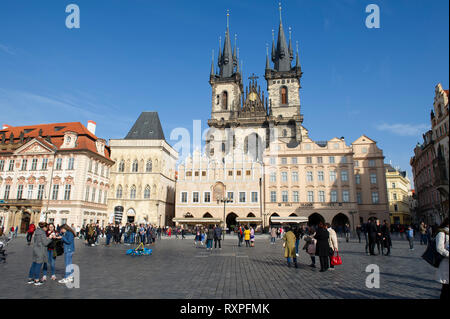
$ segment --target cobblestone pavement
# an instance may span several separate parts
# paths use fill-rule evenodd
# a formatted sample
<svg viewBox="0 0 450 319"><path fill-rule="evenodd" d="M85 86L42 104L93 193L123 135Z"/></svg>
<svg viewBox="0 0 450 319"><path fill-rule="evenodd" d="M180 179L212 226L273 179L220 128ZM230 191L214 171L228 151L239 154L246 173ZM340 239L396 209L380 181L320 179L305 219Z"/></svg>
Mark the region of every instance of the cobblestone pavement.
<svg viewBox="0 0 450 319"><path fill-rule="evenodd" d="M103 245L88 248L81 240L77 240L73 262L79 266L81 275L80 288L69 289L64 285L50 281L38 287L26 283L32 255L32 246L27 246L23 237L15 238L8 247L7 263L0 265L0 298L167 298L188 299L195 298L228 299L251 298L290 298L294 299L341 298L380 298L385 299L408 298L433 299L439 298L440 284L435 281L435 269L419 258L426 247L416 242L415 251L409 251L407 241L393 240L392 256L367 256L364 252L364 243L360 244L353 240L348 244L340 238L340 253L344 263L335 270L322 273L308 266L311 258L302 250L299 258L300 264L298 269L287 267L283 254L282 242L278 239L275 245L270 245L268 237L258 236L254 248L237 247L237 238L229 234L224 242L223 249L211 252L204 249L194 247L192 237L182 240L164 238L155 244L152 256L133 257L125 255L125 250L131 247L122 245L107 247ZM366 288L366 266L370 264L377 264L380 270L380 288ZM58 257L56 263L57 278L61 278L64 272L64 258Z"/></svg>

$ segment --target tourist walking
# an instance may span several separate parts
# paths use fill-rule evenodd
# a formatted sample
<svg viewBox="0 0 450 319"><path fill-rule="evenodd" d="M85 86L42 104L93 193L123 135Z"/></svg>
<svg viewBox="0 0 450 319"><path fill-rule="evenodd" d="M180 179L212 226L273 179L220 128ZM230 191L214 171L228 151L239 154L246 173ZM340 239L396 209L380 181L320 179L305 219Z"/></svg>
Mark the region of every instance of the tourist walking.
<svg viewBox="0 0 450 319"><path fill-rule="evenodd" d="M283 244L285 251L284 256L287 260L287 263L288 267L291 267L291 259L292 257L295 268L298 268L296 252L295 250L296 244L296 237L294 233L287 225L285 233L283 237L284 244Z"/></svg>
<svg viewBox="0 0 450 319"><path fill-rule="evenodd" d="M64 249L65 271L65 277L57 282L61 283L67 283L73 281L73 273L74 271L72 263L73 254L75 250L74 240L75 234L74 230L66 224L65 224L60 228L61 236L56 238L61 239L64 245Z"/></svg>
<svg viewBox="0 0 450 319"><path fill-rule="evenodd" d="M250 246L253 247L254 247L255 237L255 231L253 227L250 227Z"/></svg>
<svg viewBox="0 0 450 319"><path fill-rule="evenodd" d="M244 234L244 238L246 245L246 247L250 247L250 243L251 231L249 229L247 225L245 227Z"/></svg>
<svg viewBox="0 0 450 319"><path fill-rule="evenodd" d="M212 250L213 241L214 237L214 230L212 225L209 225L209 227L207 233L207 239L206 237L207 242L206 249L208 250Z"/></svg>
<svg viewBox="0 0 450 319"><path fill-rule="evenodd" d="M328 222L327 224L326 222L326 227L329 233L329 247L331 248L330 250L329 261L330 265L329 269L331 270L335 270L334 265L332 265L331 260L334 255L334 254L338 252L338 240L337 235L335 231Z"/></svg>
<svg viewBox="0 0 450 319"><path fill-rule="evenodd" d="M447 217L440 226L437 233L436 238L436 251L444 257L440 263L437 272L437 281L442 284L441 294L440 296L441 300L449 300L449 220Z"/></svg>
<svg viewBox="0 0 450 319"><path fill-rule="evenodd" d="M410 249L411 251L414 250L414 231L411 225L409 225L406 232L406 237L409 243Z"/></svg>
<svg viewBox="0 0 450 319"><path fill-rule="evenodd" d="M295 243L295 252L297 258L299 255L299 246L300 240L302 236L301 228L297 226L296 226L293 231L294 234L296 238Z"/></svg>
<svg viewBox="0 0 450 319"><path fill-rule="evenodd" d="M423 245L427 245L427 238L426 234L427 232L427 228L424 222L422 221L419 227L420 235L420 244Z"/></svg>
<svg viewBox="0 0 450 319"><path fill-rule="evenodd" d="M46 236L51 239L51 241L47 246L47 262L44 262L43 269L43 274L42 281L46 282L47 278L47 274L48 276L50 271L51 275L51 280L56 280L55 269L56 258L57 256L56 250L56 246L59 241L56 237L57 235L54 224L50 223L46 232Z"/></svg>
<svg viewBox="0 0 450 319"><path fill-rule="evenodd" d="M36 228L33 222L29 227L27 231L26 239L29 246L31 243L31 241ZM16 229L16 234L17 232L17 227Z"/></svg>
<svg viewBox="0 0 450 319"><path fill-rule="evenodd" d="M277 228L273 227L272 227L270 232L271 234L271 244L275 244L277 235Z"/></svg>
<svg viewBox="0 0 450 319"><path fill-rule="evenodd" d="M106 244L104 245L109 246L110 244L111 238L113 238L114 233L114 229L111 223L106 227Z"/></svg>
<svg viewBox="0 0 450 319"><path fill-rule="evenodd" d="M329 242L329 233L326 228L326 227L322 221L321 221L318 226L315 236L314 236L317 241L316 246L316 250L315 255L319 257L321 267L320 272L324 272L328 270L329 266L330 249Z"/></svg>
<svg viewBox="0 0 450 319"><path fill-rule="evenodd" d="M358 242L361 243L361 236L362 230L362 226L361 224L356 227L356 231L358 239Z"/></svg>
<svg viewBox="0 0 450 319"><path fill-rule="evenodd" d="M47 223L43 222L38 223L39 228L34 230L34 242L32 262L29 273L29 277L28 284L33 284L37 286L44 284L40 278L41 268L43 263L46 262L48 256L47 247L53 237L49 239L46 234L48 227Z"/></svg>
<svg viewBox="0 0 450 319"><path fill-rule="evenodd" d="M310 256L311 262L310 267L315 268L315 259L316 245L317 241L314 237L315 233L310 235L304 236L305 244L303 248Z"/></svg>
<svg viewBox="0 0 450 319"><path fill-rule="evenodd" d="M375 223L373 220L369 220L369 221L367 224L367 231L369 242L369 252L371 256L374 256L375 255L375 251L374 251L377 239L377 228Z"/></svg>
<svg viewBox="0 0 450 319"><path fill-rule="evenodd" d="M239 226L238 229L237 233L238 237L238 247L241 247L243 242L244 234L244 230L243 226Z"/></svg>
<svg viewBox="0 0 450 319"><path fill-rule="evenodd" d="M390 233L390 230L386 220L384 220L381 228L382 238L382 255L390 256L390 251L392 244ZM384 248L388 249L387 250L386 254L384 254Z"/></svg>
<svg viewBox="0 0 450 319"><path fill-rule="evenodd" d="M217 243L219 247L219 249L223 249L221 247L222 234L222 230L220 226L216 226L214 229L214 248L217 249Z"/></svg>

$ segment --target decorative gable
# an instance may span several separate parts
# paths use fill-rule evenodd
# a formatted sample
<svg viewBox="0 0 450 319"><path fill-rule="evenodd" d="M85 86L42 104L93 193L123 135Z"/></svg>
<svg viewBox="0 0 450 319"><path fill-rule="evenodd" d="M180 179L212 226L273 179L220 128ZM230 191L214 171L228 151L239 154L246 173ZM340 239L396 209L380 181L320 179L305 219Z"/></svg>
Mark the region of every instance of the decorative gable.
<svg viewBox="0 0 450 319"><path fill-rule="evenodd" d="M64 139L63 143L60 148L63 149L69 149L76 148L76 141L77 143L78 134L74 132L70 131L66 131L64 134Z"/></svg>
<svg viewBox="0 0 450 319"><path fill-rule="evenodd" d="M37 139L33 139L16 150L15 153L17 155L26 155L30 154L34 155L43 154L54 153L54 151L50 146L50 144L44 143L40 141Z"/></svg>

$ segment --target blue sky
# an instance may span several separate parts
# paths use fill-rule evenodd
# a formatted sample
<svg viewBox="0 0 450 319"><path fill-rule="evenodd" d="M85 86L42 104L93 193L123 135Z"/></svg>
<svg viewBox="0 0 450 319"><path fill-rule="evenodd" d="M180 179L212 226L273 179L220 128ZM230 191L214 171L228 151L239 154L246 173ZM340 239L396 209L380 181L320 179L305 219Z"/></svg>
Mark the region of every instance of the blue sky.
<svg viewBox="0 0 450 319"><path fill-rule="evenodd" d="M265 62L266 43L271 43L271 29L278 29L278 1L250 0L209 1L65 0L0 0L0 122L15 126L42 123L93 120L97 122L97 135L106 139L124 137L142 111L158 110L167 140L175 127L192 128L192 120L200 119L205 127L210 114L211 89L208 82L212 49L217 56L219 36L224 36L226 24L226 9L230 10L231 34L238 33L238 44L246 78L253 72L260 76L262 87ZM304 124L313 140L324 140L344 136L348 144L364 134L375 140L384 151L387 161L410 172L409 161L416 143L422 140L421 134L429 128L429 114L432 107L435 85L441 82L446 90L449 86L449 4L447 0L392 0L386 1L338 0L284 0L283 5L283 20L285 28L292 27L294 43L299 40L301 65L303 71L301 96ZM65 7L71 3L78 4L81 12L81 28L69 30L65 25ZM365 7L372 3L378 4L381 11L381 29L367 29Z"/></svg>

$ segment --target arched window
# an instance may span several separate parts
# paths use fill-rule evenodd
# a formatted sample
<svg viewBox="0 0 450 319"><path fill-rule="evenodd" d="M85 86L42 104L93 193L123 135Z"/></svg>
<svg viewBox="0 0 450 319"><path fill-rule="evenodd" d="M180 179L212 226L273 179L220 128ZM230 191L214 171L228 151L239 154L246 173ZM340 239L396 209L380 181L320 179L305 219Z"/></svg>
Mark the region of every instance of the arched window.
<svg viewBox="0 0 450 319"><path fill-rule="evenodd" d="M286 87L282 87L281 90L281 104L288 104L288 99L287 94L288 92Z"/></svg>
<svg viewBox="0 0 450 319"><path fill-rule="evenodd" d="M130 199L135 199L136 197L136 187L133 185L131 188L130 195Z"/></svg>
<svg viewBox="0 0 450 319"><path fill-rule="evenodd" d="M124 172L125 163L123 159L119 164L118 169L119 172Z"/></svg>
<svg viewBox="0 0 450 319"><path fill-rule="evenodd" d="M149 199L150 197L150 190L151 190L149 185L147 185L144 191L144 197L145 199Z"/></svg>
<svg viewBox="0 0 450 319"><path fill-rule="evenodd" d="M138 161L136 160L134 160L132 166L132 172L138 172Z"/></svg>
<svg viewBox="0 0 450 319"><path fill-rule="evenodd" d="M152 172L152 161L150 160L148 160L146 164L146 172Z"/></svg>
<svg viewBox="0 0 450 319"><path fill-rule="evenodd" d="M122 198L122 187L120 184L117 188L116 194L116 198L118 199Z"/></svg>
<svg viewBox="0 0 450 319"><path fill-rule="evenodd" d="M225 90L222 94L222 108L225 110L229 109L228 108L228 92L226 91Z"/></svg>
<svg viewBox="0 0 450 319"><path fill-rule="evenodd" d="M287 130L285 129L284 128L282 133L283 137L287 137Z"/></svg>

